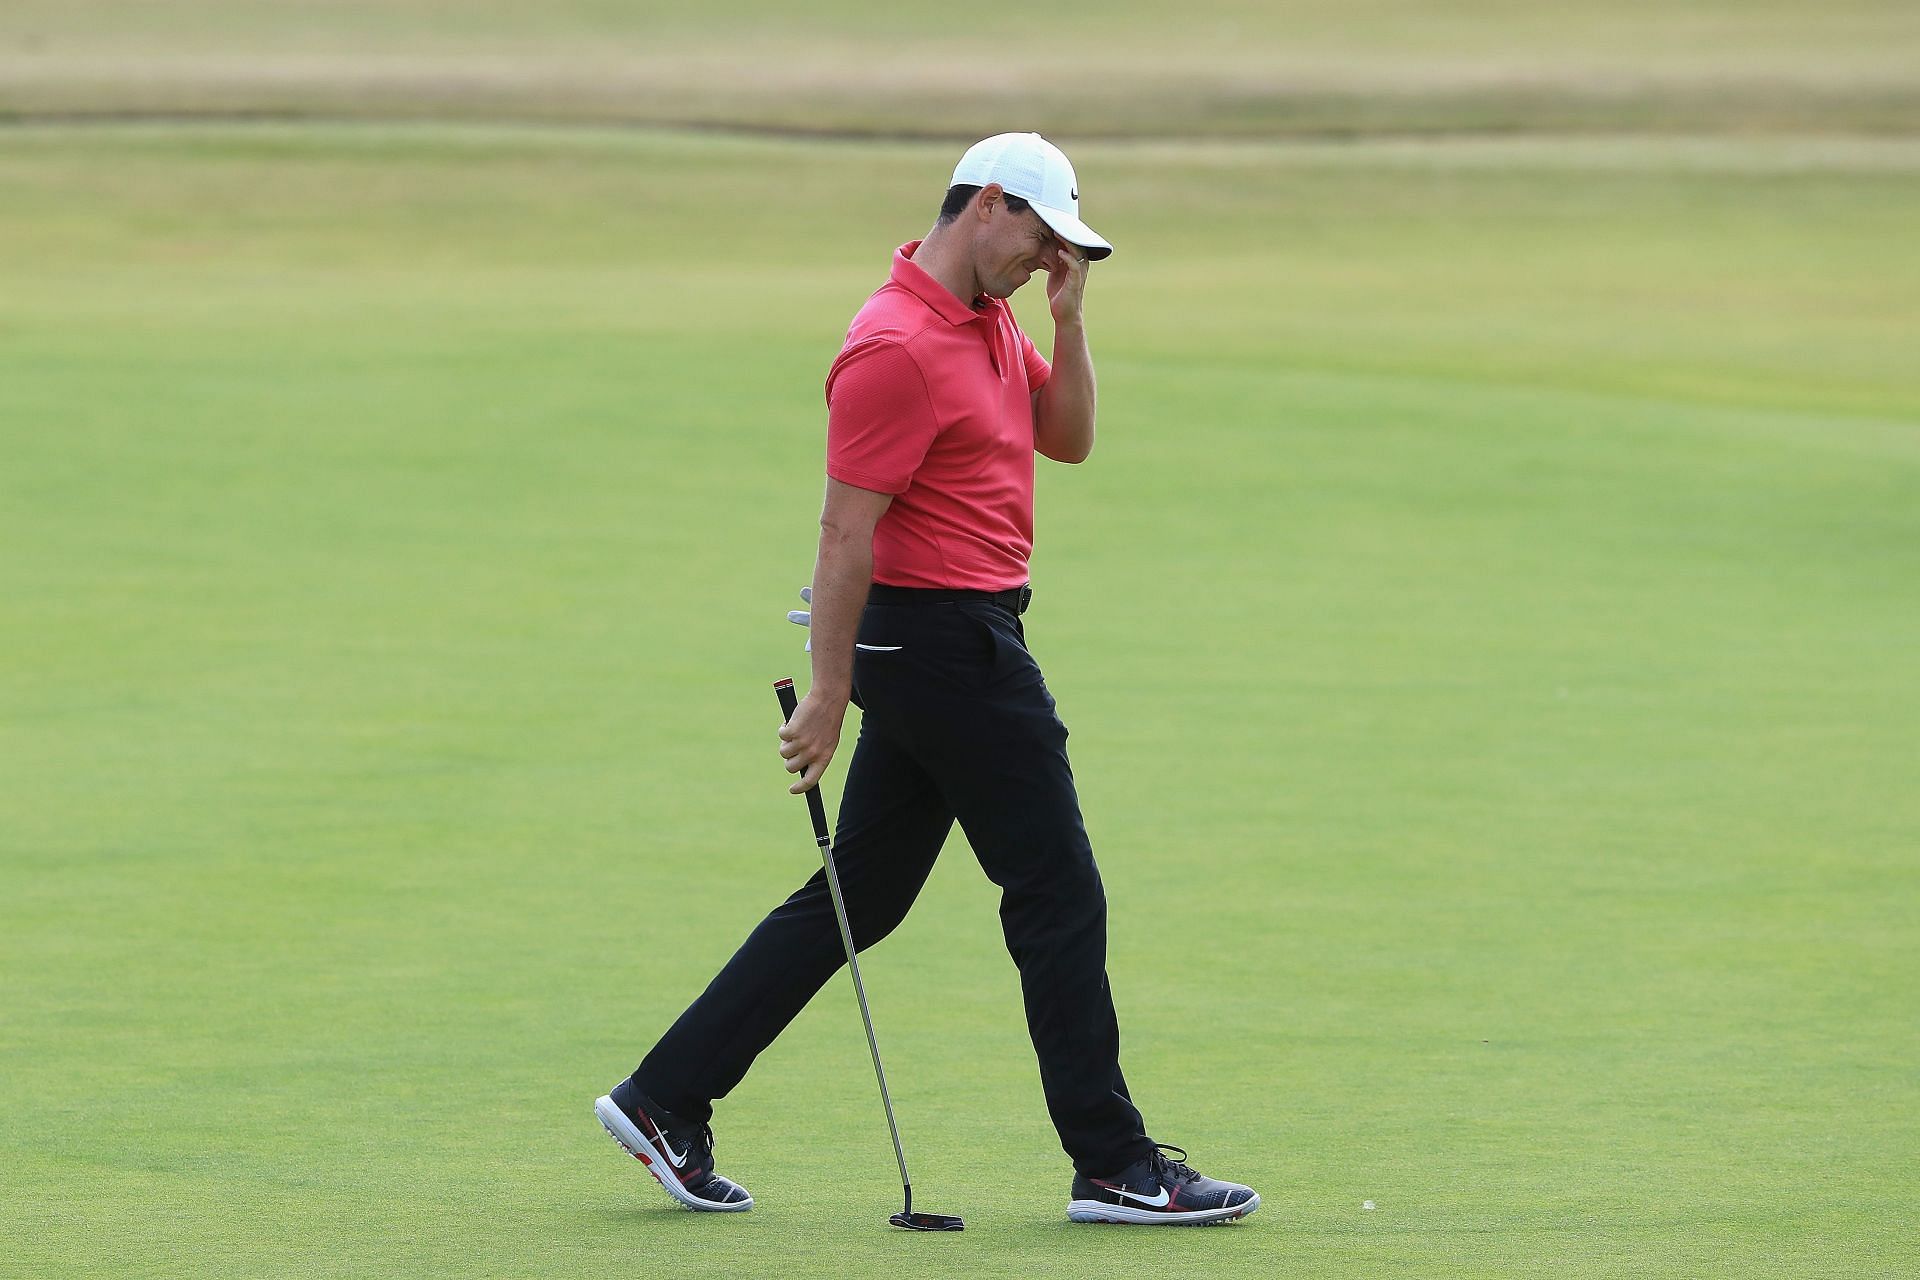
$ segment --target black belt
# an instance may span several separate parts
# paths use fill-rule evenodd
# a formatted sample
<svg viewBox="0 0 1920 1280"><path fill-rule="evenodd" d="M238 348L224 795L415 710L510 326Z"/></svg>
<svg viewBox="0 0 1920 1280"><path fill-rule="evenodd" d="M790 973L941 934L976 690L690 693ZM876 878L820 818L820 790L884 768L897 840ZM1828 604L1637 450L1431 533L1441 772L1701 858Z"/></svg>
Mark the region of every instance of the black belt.
<svg viewBox="0 0 1920 1280"><path fill-rule="evenodd" d="M887 605L918 605L975 601L992 604L1017 616L1028 610L1032 596L1031 584L996 592L965 589L933 588L911 588L875 583L870 586L868 603Z"/></svg>

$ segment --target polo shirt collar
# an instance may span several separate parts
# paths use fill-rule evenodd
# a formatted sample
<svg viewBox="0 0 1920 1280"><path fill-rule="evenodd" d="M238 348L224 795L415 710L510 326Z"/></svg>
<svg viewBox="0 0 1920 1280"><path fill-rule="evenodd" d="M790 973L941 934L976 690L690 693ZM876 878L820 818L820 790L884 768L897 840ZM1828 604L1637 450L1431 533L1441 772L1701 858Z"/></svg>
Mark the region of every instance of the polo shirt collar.
<svg viewBox="0 0 1920 1280"><path fill-rule="evenodd" d="M964 303L911 259L923 241L916 240L905 244L897 249L892 261L891 280L924 302L930 309L953 325L969 323L991 316L991 309L977 310Z"/></svg>

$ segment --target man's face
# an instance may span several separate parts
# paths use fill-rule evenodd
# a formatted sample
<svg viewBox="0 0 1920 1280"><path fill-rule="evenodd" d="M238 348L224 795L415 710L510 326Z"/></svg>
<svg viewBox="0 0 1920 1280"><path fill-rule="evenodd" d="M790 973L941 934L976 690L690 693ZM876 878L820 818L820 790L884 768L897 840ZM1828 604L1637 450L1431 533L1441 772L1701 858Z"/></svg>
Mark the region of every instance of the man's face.
<svg viewBox="0 0 1920 1280"><path fill-rule="evenodd" d="M976 268L984 294L1005 299L1027 282L1033 273L1053 267L1062 242L1030 207L1017 214L1008 211L1003 194L995 199L976 241Z"/></svg>

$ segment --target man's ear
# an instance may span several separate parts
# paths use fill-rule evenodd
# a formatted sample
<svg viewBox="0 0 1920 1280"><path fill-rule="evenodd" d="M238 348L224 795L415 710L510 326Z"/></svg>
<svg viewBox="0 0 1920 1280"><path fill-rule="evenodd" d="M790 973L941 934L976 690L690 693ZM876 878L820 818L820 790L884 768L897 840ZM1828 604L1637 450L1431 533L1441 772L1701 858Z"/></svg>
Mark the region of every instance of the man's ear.
<svg viewBox="0 0 1920 1280"><path fill-rule="evenodd" d="M1004 188L999 183L990 183L983 187L977 198L977 215L982 222L990 216L994 206L1003 202Z"/></svg>

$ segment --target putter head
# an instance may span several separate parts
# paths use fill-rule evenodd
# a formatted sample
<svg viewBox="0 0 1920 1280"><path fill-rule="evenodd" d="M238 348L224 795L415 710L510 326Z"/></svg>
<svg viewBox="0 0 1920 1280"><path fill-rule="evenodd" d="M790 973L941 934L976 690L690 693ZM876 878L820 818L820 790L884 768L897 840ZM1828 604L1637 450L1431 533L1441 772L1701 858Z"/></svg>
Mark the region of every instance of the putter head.
<svg viewBox="0 0 1920 1280"><path fill-rule="evenodd" d="M942 1231L960 1231L965 1228L962 1217L924 1213L903 1212L893 1214L889 1220L890 1224L907 1230L927 1232Z"/></svg>

